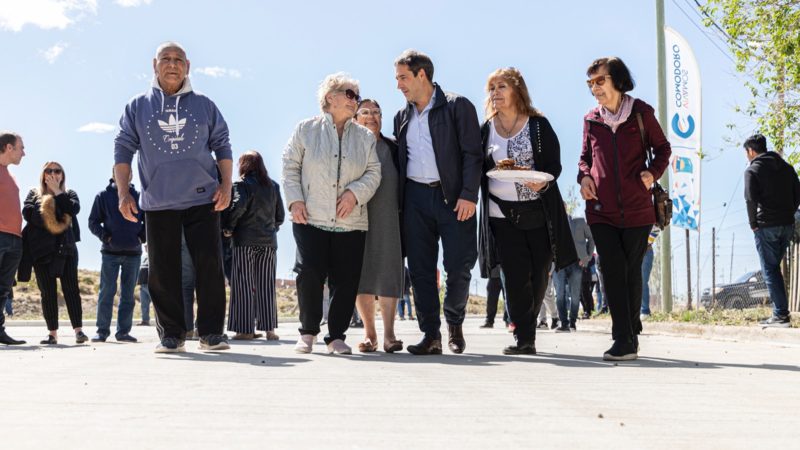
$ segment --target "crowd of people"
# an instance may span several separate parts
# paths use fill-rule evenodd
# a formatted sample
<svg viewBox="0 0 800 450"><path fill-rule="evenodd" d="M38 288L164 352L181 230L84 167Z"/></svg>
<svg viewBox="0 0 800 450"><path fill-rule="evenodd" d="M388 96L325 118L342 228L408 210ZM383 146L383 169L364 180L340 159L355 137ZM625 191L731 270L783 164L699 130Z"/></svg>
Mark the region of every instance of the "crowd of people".
<svg viewBox="0 0 800 450"><path fill-rule="evenodd" d="M238 179L233 182L233 156L227 124L213 100L192 90L186 50L173 41L156 49L152 87L126 104L114 143L114 173L107 187L94 198L88 228L102 243L101 281L94 343L108 340L118 278L120 291L115 340L130 343L135 284L141 284L142 324L148 324L150 300L155 310L159 353L183 352L186 339L197 338L201 350L228 350L225 322L234 339L278 339L275 273L278 231L288 210L297 249L295 266L300 325L295 352L312 353L323 323L328 326L324 341L330 354L351 354L346 335L355 309L363 322L364 337L357 347L361 353L380 349L375 323L377 301L383 321L382 350L423 355L442 354L441 309L447 326L447 347L458 355L467 349L463 328L472 268L478 263L482 276L489 279L489 305L485 328L493 325L499 291L505 292L507 323L513 324L514 343L503 349L504 355L535 354L536 328L545 325L567 332L575 329L582 298L584 314L592 313L591 286L595 274L613 321L613 344L602 356L608 360L632 360L638 356L642 314L649 314L648 295L643 296L644 260L651 257L656 219L650 188L669 165L671 149L650 105L629 95L635 83L621 58L598 58L587 67L588 87L598 104L585 115L577 179L585 206L585 219L568 215L557 181L562 173L560 140L544 113L535 108L522 72L512 67L495 70L486 78L485 120L481 125L473 102L434 83L434 64L426 54L407 49L394 62L396 84L408 103L393 116L393 137L382 135L383 115L378 100L362 98L358 81L341 72L326 76L317 90L320 114L298 123L283 152L282 186L271 177L259 152L245 151L238 160ZM0 137L0 299L5 304L15 277L22 282L35 272L48 333L42 344L58 343L57 283L59 279L76 341L86 343L78 284L79 197L66 186L65 168L54 160L44 164L39 182L20 207L18 186L6 166L19 163L25 152L21 135L4 131ZM412 319L408 295L412 285L421 341L407 346L394 335L395 312ZM510 160L513 166L547 175L524 182L495 178L489 173ZM443 250L445 293L440 304L437 266L440 244ZM133 157L137 158L141 193L131 184ZM6 335L0 313L0 342L11 345L23 343ZM789 317L776 300L776 320ZM226 312L225 278L230 284L230 303ZM328 311L324 318L326 285L330 292ZM146 248L146 267L142 267L143 244Z"/></svg>

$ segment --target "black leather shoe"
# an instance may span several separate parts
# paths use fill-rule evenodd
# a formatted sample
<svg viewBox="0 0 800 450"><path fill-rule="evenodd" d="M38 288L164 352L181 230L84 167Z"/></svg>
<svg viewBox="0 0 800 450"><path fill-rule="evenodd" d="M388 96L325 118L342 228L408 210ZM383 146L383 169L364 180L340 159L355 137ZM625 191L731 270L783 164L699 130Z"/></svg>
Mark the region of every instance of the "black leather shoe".
<svg viewBox="0 0 800 450"><path fill-rule="evenodd" d="M534 342L525 343L509 346L503 349L503 355L523 355L530 354L535 355L536 353Z"/></svg>
<svg viewBox="0 0 800 450"><path fill-rule="evenodd" d="M57 345L57 338L51 335L48 335L47 338L41 341L40 342L41 345Z"/></svg>
<svg viewBox="0 0 800 450"><path fill-rule="evenodd" d="M466 344L465 340L463 336L462 325L448 325L448 332L449 336L448 343L449 348L453 353L460 354L465 350Z"/></svg>
<svg viewBox="0 0 800 450"><path fill-rule="evenodd" d="M489 329L493 328L494 325L493 322L486 321L486 322L479 327L479 328L484 329Z"/></svg>
<svg viewBox="0 0 800 450"><path fill-rule="evenodd" d="M442 353L441 337L433 337L425 335L419 343L415 345L410 345L406 348L409 352L415 355L441 355Z"/></svg>
<svg viewBox="0 0 800 450"><path fill-rule="evenodd" d="M26 341L21 340L17 340L11 337L3 330L1 331L0 332L0 344L11 345L21 345L26 344Z"/></svg>
<svg viewBox="0 0 800 450"><path fill-rule="evenodd" d="M76 336L76 343L78 344L82 344L88 341L89 341L89 339L87 335L83 332L82 331L78 331L75 336Z"/></svg>

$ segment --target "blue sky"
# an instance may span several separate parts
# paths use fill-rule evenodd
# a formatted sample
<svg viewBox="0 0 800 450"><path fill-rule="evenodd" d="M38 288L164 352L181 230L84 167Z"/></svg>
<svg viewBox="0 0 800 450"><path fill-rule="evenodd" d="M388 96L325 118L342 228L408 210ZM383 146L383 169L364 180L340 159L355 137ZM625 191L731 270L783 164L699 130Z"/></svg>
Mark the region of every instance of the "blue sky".
<svg viewBox="0 0 800 450"><path fill-rule="evenodd" d="M0 0L0 54L4 55L1 82L0 128L15 130L24 136L28 155L20 166L12 168L24 193L35 184L43 162L56 159L66 167L68 186L78 192L84 208L78 219L85 225L94 195L107 184L113 162L113 141L116 125L127 101L150 85L153 51L162 40L178 40L188 49L193 87L213 98L229 123L235 159L244 150L255 149L262 153L272 177L280 178L280 154L297 121L317 114L316 87L326 74L344 70L361 81L361 95L379 99L384 111L384 132L391 135L391 117L405 102L395 87L392 60L407 47L426 51L435 62L435 82L472 100L482 118L485 77L497 67L514 66L521 70L531 90L535 105L548 116L560 138L564 170L559 182L565 194L575 184L583 115L594 103L584 83L586 66L598 56L618 55L629 65L638 84L632 94L656 106L655 2L642 0L572 1L508 1L495 4L483 1L354 1L339 3L320 1L289 2L186 0ZM758 266L746 218L740 180L746 162L739 148L725 148L726 124L736 122L749 134L748 122L733 112L733 105L747 101L742 79L735 74L730 58L712 44L725 48L711 32L698 30L699 19L686 0L666 0L666 23L685 36L695 50L703 80L703 147L709 158L703 165L703 208L701 246L702 286L710 284L710 227L722 225L719 253L727 279L730 263L732 233L734 276ZM294 260L294 246L289 225L279 232L278 276L288 277ZM683 230L673 230L675 293L685 292ZM81 267L95 269L100 267L99 241L86 230L79 246ZM726 216L723 204L733 199Z"/></svg>

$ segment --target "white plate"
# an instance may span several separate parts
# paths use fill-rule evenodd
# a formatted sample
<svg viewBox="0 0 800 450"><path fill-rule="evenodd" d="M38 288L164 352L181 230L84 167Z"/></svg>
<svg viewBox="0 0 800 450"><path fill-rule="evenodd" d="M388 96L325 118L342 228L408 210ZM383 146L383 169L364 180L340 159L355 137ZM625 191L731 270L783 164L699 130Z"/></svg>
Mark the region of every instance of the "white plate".
<svg viewBox="0 0 800 450"><path fill-rule="evenodd" d="M486 173L488 177L498 180L523 183L526 182L548 182L554 180L553 175L545 172L530 170L501 170L493 169Z"/></svg>

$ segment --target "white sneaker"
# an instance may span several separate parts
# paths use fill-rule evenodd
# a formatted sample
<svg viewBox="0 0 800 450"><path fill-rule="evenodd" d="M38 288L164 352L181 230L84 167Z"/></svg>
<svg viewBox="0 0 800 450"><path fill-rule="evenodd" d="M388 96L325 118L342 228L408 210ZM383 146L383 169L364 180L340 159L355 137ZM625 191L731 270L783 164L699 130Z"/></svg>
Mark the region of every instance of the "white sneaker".
<svg viewBox="0 0 800 450"><path fill-rule="evenodd" d="M312 352L313 346L316 343L317 339L315 335L305 334L300 336L294 348L295 352L307 354Z"/></svg>
<svg viewBox="0 0 800 450"><path fill-rule="evenodd" d="M335 354L348 355L352 354L352 350L342 339L337 339L327 344L328 354Z"/></svg>
<svg viewBox="0 0 800 450"><path fill-rule="evenodd" d="M651 315L649 314L640 314L640 321L646 321L650 319Z"/></svg>

